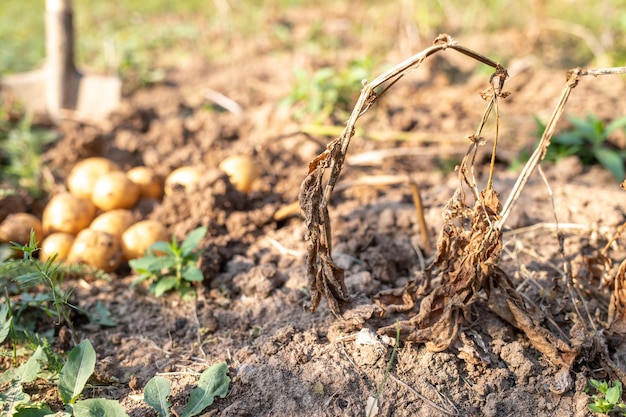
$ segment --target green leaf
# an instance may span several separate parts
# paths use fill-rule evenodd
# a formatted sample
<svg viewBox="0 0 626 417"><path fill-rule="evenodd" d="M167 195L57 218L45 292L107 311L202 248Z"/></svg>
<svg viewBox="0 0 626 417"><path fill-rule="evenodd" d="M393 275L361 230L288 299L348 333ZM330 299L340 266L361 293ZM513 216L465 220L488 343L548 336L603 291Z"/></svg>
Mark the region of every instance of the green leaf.
<svg viewBox="0 0 626 417"><path fill-rule="evenodd" d="M176 259L173 257L145 257L141 258L135 259L129 261L129 266L134 270L140 272L146 271L153 272L159 272L164 269L173 268L176 264Z"/></svg>
<svg viewBox="0 0 626 417"><path fill-rule="evenodd" d="M625 128L626 126L626 117L622 117L622 118L617 119L608 124L605 129L605 134L608 136L618 129Z"/></svg>
<svg viewBox="0 0 626 417"><path fill-rule="evenodd" d="M61 371L58 384L61 398L64 404L73 404L82 392L87 381L93 372L95 367L96 356L95 351L89 340L85 339L78 345L71 350L69 354L66 362Z"/></svg>
<svg viewBox="0 0 626 417"><path fill-rule="evenodd" d="M150 286L150 289L156 297L160 297L166 292L173 289L177 286L178 282L177 277L164 277Z"/></svg>
<svg viewBox="0 0 626 417"><path fill-rule="evenodd" d="M603 167L611 172L618 182L623 181L625 177L624 164L623 160L617 152L607 148L603 147L598 147L593 149L593 153L596 158Z"/></svg>
<svg viewBox="0 0 626 417"><path fill-rule="evenodd" d="M18 376L16 375L15 370L14 368L9 368L1 374L0 375L0 384L3 384L9 382L13 380L19 380Z"/></svg>
<svg viewBox="0 0 626 417"><path fill-rule="evenodd" d="M25 363L18 368L15 373L19 379L21 383L26 383L31 382L37 378L37 376L41 370L41 363L47 363L47 357L42 346L38 346L36 350L26 363Z"/></svg>
<svg viewBox="0 0 626 417"><path fill-rule="evenodd" d="M594 403L590 403L592 404L588 404L588 408L593 412L600 413L604 413L605 411L605 410Z"/></svg>
<svg viewBox="0 0 626 417"><path fill-rule="evenodd" d="M152 266L155 262L155 258L149 257L141 257L143 258L132 259L128 261L129 266L135 271L140 272L151 271Z"/></svg>
<svg viewBox="0 0 626 417"><path fill-rule="evenodd" d="M182 270L182 275L185 280L190 281L200 282L204 280L204 276L202 272L199 268L194 265L190 265L185 267Z"/></svg>
<svg viewBox="0 0 626 417"><path fill-rule="evenodd" d="M48 405L39 403L37 404L32 404L32 403L25 406L20 406L17 412L12 417L44 417L53 414L53 412Z"/></svg>
<svg viewBox="0 0 626 417"><path fill-rule="evenodd" d="M18 276L13 278L13 281L19 285L25 288L40 284L42 280L40 273L37 271L30 271L32 272L27 272Z"/></svg>
<svg viewBox="0 0 626 417"><path fill-rule="evenodd" d="M128 415L118 401L109 399L97 398L95 399L79 400L73 407L73 415L79 417L128 417Z"/></svg>
<svg viewBox="0 0 626 417"><path fill-rule="evenodd" d="M5 341L9 334L13 317L9 317L7 321L7 315L8 307L4 303L0 308L0 344Z"/></svg>
<svg viewBox="0 0 626 417"><path fill-rule="evenodd" d="M621 398L622 392L622 386L620 381L615 381L612 387L607 390L605 396L606 401L607 401L612 404L617 404Z"/></svg>
<svg viewBox="0 0 626 417"><path fill-rule="evenodd" d="M595 141L597 134L596 123L599 121L593 115L589 115L587 119L580 118L575 116L569 116L568 118L570 122L574 127L575 131L577 131L579 135L592 141Z"/></svg>
<svg viewBox="0 0 626 417"><path fill-rule="evenodd" d="M554 136L552 142L558 144L566 146L570 146L579 145L583 144L583 139L579 132L574 131L572 132L565 132Z"/></svg>
<svg viewBox="0 0 626 417"><path fill-rule="evenodd" d="M154 277L154 274L150 273L144 273L140 275L130 283L130 288L134 288L135 286L144 281L150 279Z"/></svg>
<svg viewBox="0 0 626 417"><path fill-rule="evenodd" d="M203 226L195 229L188 235L181 245L181 253L183 257L186 257L192 253L202 240L206 234L208 230L207 226Z"/></svg>
<svg viewBox="0 0 626 417"><path fill-rule="evenodd" d="M608 385L606 381L599 381L592 378L590 378L589 383L591 386L602 393L605 393L608 388Z"/></svg>
<svg viewBox="0 0 626 417"><path fill-rule="evenodd" d="M30 396L23 391L21 383L17 379L12 381L9 387L0 393L0 415L5 416L4 412L9 413L6 415L11 416L15 413L16 409L19 405L28 403L30 400Z"/></svg>
<svg viewBox="0 0 626 417"><path fill-rule="evenodd" d="M181 417L192 417L200 413L214 402L215 395L223 398L227 395L230 383L230 379L227 374L228 368L226 362L221 362L206 369L201 375L196 388L192 390L189 401L186 406Z"/></svg>
<svg viewBox="0 0 626 417"><path fill-rule="evenodd" d="M169 409L172 405L166 400L170 393L170 384L168 380L161 376L154 376L147 384L144 389L144 401L150 406L162 417L169 417Z"/></svg>
<svg viewBox="0 0 626 417"><path fill-rule="evenodd" d="M170 245L170 243L162 241L158 241L151 245L150 248L151 252L158 251L163 252L168 255L172 256L176 255L175 254Z"/></svg>

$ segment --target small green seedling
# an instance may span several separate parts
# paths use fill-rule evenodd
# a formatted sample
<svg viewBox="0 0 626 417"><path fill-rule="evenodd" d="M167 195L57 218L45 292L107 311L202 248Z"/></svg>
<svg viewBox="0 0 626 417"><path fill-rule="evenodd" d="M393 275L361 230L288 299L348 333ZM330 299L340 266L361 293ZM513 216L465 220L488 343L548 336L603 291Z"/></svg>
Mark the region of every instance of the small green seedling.
<svg viewBox="0 0 626 417"><path fill-rule="evenodd" d="M227 395L230 383L230 379L227 374L228 370L226 362L221 362L207 368L200 376L197 386L192 390L190 395L189 400L184 409L181 417L192 417L199 414L213 403L216 396L223 398ZM160 417L169 417L172 404L167 400L170 393L170 384L168 380L162 376L157 375L148 382L144 389L144 401L154 409Z"/></svg>
<svg viewBox="0 0 626 417"><path fill-rule="evenodd" d="M197 250L198 245L207 232L207 227L199 227L192 231L180 245L174 236L171 242L157 242L151 246L144 257L129 261L130 267L141 275L133 282L133 286L145 280L152 280L149 289L157 298L171 290L179 291L185 300L195 297L194 282L200 282L205 278L196 264L202 251ZM154 252L163 252L165 256L157 256Z"/></svg>
<svg viewBox="0 0 626 417"><path fill-rule="evenodd" d="M61 411L53 415L62 417L81 416L93 416L128 417L118 401L101 398L79 399L95 368L96 354L94 349L89 340L85 339L71 350L58 376L58 381L57 385L61 401L65 406L65 411ZM29 359L26 363L17 368L12 368L0 374L0 383L8 383L8 388L0 393L0 415L12 417L50 415L54 413L46 403L31 401L30 397L22 387L38 378L52 379L45 371L49 362L44 349L40 346Z"/></svg>
<svg viewBox="0 0 626 417"><path fill-rule="evenodd" d="M606 125L603 121L590 113L586 119L570 116L569 120L572 125L572 129L560 133L553 136L550 146L547 151L545 159L554 162L565 157L576 155L584 165L591 165L598 164L609 170L618 181L623 181L625 176L624 160L626 156L626 150L616 148L610 144L609 136L617 130L626 128L626 117L619 118ZM545 129L545 124L535 118L539 134L542 134Z"/></svg>
<svg viewBox="0 0 626 417"><path fill-rule="evenodd" d="M622 391L622 383L619 381L615 381L611 386L605 381L600 381L593 379L589 379L589 385L598 391L599 395L596 394L592 395L593 403L588 404L589 409L594 412L606 414L613 411L621 412L626 417L626 404L621 401Z"/></svg>

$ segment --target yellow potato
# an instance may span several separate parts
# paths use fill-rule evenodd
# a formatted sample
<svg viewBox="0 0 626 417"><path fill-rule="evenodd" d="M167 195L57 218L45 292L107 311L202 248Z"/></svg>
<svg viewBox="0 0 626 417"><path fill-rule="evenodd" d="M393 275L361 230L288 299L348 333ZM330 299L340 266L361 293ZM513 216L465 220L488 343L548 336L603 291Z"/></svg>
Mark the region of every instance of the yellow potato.
<svg viewBox="0 0 626 417"><path fill-rule="evenodd" d="M73 235L61 232L56 232L49 235L42 241L40 246L39 257L42 262L45 262L56 254L55 261L59 262L66 260L75 239Z"/></svg>
<svg viewBox="0 0 626 417"><path fill-rule="evenodd" d="M144 256L145 251L153 244L158 241L164 241L168 242L170 239L166 228L159 222L152 220L145 220L136 223L126 230L122 235L121 241L124 257L128 260L139 258Z"/></svg>
<svg viewBox="0 0 626 417"><path fill-rule="evenodd" d="M0 225L0 242L14 242L23 245L29 244L31 230L34 230L37 242L40 242L43 237L43 230L41 221L34 215L26 213L13 213L8 215Z"/></svg>
<svg viewBox="0 0 626 417"><path fill-rule="evenodd" d="M138 166L129 170L126 175L129 179L140 187L140 192L141 198L150 198L159 199L163 196L164 188L164 182L162 177L149 168L144 166Z"/></svg>
<svg viewBox="0 0 626 417"><path fill-rule="evenodd" d="M186 166L175 169L166 177L164 190L166 195L171 195L177 185L183 187L187 191L196 186L203 172L201 168L197 166Z"/></svg>
<svg viewBox="0 0 626 417"><path fill-rule="evenodd" d="M43 225L44 233L48 234L56 232L63 232L75 235L82 230L89 226L89 225L94 218L96 213L96 207L91 201L85 198L76 196L68 192L64 192L56 195L51 199L45 208L43 214Z"/></svg>
<svg viewBox="0 0 626 417"><path fill-rule="evenodd" d="M103 231L88 229L83 229L76 237L68 255L67 263L83 263L102 270L106 272L111 272L118 268L121 263L123 258L119 239L113 235Z"/></svg>
<svg viewBox="0 0 626 417"><path fill-rule="evenodd" d="M135 206L139 199L140 191L139 186L130 180L124 172L116 171L101 175L95 183L91 198L93 203L101 210L106 211L117 209L129 209Z"/></svg>
<svg viewBox="0 0 626 417"><path fill-rule="evenodd" d="M95 183L101 175L116 171L122 170L116 163L108 159L100 157L91 157L80 161L73 167L67 179L67 185L70 192L74 195L90 199Z"/></svg>
<svg viewBox="0 0 626 417"><path fill-rule="evenodd" d="M220 163L219 168L227 174L232 185L238 190L244 193L249 192L254 182L260 175L260 171L256 163L251 157L243 155L234 155L225 159Z"/></svg>
<svg viewBox="0 0 626 417"><path fill-rule="evenodd" d="M130 227L136 221L135 216L131 210L123 209L113 209L115 210L108 211L101 214L94 219L89 226L90 229L104 231L120 238L124 231Z"/></svg>

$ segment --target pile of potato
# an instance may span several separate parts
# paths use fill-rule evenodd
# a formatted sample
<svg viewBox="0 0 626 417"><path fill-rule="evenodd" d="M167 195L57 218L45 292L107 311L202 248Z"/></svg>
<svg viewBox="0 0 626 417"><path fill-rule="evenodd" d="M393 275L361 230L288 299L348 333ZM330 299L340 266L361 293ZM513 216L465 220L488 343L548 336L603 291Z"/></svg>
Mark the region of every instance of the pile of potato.
<svg viewBox="0 0 626 417"><path fill-rule="evenodd" d="M113 161L100 157L91 157L78 162L72 169L67 179L67 191L54 195L44 209L41 222L36 216L25 213L15 213L8 216L0 225L0 242L14 241L23 244L28 243L31 228L40 244L40 260L45 261L56 254L56 260L71 263L83 263L108 272L116 270L123 261L141 257L155 241L169 241L169 236L165 227L157 221L137 219L132 210L141 199L160 199L164 194L171 194L176 186L189 190L197 184L203 172L202 168L189 166L176 169L164 180L149 168L140 165L125 172ZM260 174L251 158L244 156L233 156L224 160L220 167L229 177L234 187L245 193L249 192L253 183Z"/></svg>
<svg viewBox="0 0 626 417"><path fill-rule="evenodd" d="M143 256L145 250L156 241L169 241L169 236L165 227L158 222L150 220L138 221L131 209L143 198L160 199L163 194L163 180L149 168L140 166L125 172L114 162L106 158L95 157L82 160L73 167L67 179L68 191L54 195L44 209L41 221L35 216L25 213L15 213L8 216L0 226L0 241L26 243L32 228L40 245L40 260L45 261L56 254L57 260L72 263L84 263L108 272L117 269L122 261Z"/></svg>

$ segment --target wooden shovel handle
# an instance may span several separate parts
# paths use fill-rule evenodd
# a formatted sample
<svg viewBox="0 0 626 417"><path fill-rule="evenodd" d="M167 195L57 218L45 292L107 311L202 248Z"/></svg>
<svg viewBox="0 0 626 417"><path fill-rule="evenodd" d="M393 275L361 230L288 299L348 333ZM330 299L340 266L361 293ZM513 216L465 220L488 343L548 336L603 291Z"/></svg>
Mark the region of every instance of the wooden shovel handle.
<svg viewBox="0 0 626 417"><path fill-rule="evenodd" d="M53 113L59 109L69 109L74 107L76 99L76 91L78 87L78 74L74 62L74 38L73 23L72 0L46 0L46 60L48 81L46 94L49 112Z"/></svg>

